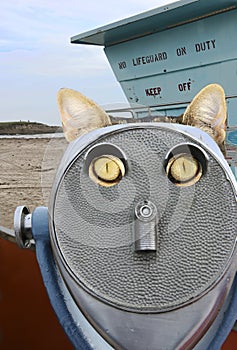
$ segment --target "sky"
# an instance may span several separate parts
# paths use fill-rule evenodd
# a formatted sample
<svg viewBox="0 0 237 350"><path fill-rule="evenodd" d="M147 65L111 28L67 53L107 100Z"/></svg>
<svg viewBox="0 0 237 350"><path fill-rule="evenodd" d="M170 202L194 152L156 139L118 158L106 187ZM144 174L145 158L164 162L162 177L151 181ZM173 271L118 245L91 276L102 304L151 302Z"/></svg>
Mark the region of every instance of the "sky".
<svg viewBox="0 0 237 350"><path fill-rule="evenodd" d="M105 0L89 0L83 1L77 0L9 0L1 2L0 21L0 77L1 81L0 88L0 122L26 120L41 122L51 125L60 125L60 119L56 103L56 93L62 87L68 87L79 91L106 109L111 108L115 105L122 105L127 101L111 69L102 47L70 44L70 38L76 35L133 15L174 2L170 0L121 0L117 1Z"/></svg>

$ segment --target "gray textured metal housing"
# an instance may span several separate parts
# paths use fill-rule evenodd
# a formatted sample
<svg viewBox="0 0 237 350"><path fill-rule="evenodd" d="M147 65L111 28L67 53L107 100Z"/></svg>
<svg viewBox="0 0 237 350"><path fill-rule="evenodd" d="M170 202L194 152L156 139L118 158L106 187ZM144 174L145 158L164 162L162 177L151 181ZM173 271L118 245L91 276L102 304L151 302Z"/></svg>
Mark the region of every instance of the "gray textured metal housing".
<svg viewBox="0 0 237 350"><path fill-rule="evenodd" d="M50 227L52 243L56 257L64 267L67 274L86 291L103 301L118 308L140 312L160 312L180 307L198 298L208 291L220 280L232 259L236 241L237 211L235 186L230 172L224 161L199 141L186 133L187 129L155 124L138 125L107 128L96 132L92 135L78 140L70 146L61 165L52 194ZM203 147L209 158L207 173L195 185L187 187L177 187L169 181L164 170L164 160L168 151L176 145L191 142ZM118 185L108 188L103 188L92 182L84 168L85 156L91 147L103 142L115 144L126 154L129 164L128 172ZM134 218L134 209L139 201L150 200L156 205L159 215L157 249L156 253L140 254L134 253L132 229Z"/></svg>

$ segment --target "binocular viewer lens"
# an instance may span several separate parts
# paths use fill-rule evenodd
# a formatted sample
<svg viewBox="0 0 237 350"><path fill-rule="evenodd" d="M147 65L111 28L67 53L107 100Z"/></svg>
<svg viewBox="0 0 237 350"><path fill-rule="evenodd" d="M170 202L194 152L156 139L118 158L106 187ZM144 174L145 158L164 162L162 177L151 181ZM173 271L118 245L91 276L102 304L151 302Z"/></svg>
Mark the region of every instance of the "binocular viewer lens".
<svg viewBox="0 0 237 350"><path fill-rule="evenodd" d="M98 158L94 159L90 166L89 170L89 174L92 180L101 185L102 186L112 186L117 184L125 174L125 169L123 163L117 158L109 155L105 155Z"/></svg>
<svg viewBox="0 0 237 350"><path fill-rule="evenodd" d="M196 145L189 143L175 146L172 150L169 151L167 155L165 160L165 164L166 172L168 177L175 185L180 186L189 186L193 185L200 180L201 177L206 174L208 163L208 157L205 151Z"/></svg>

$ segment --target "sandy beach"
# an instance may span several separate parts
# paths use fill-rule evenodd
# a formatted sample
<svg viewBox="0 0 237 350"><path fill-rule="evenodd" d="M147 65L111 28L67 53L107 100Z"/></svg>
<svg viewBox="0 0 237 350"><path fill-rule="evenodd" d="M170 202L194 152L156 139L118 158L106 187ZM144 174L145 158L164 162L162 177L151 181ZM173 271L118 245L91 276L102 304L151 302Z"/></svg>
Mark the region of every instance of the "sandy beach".
<svg viewBox="0 0 237 350"><path fill-rule="evenodd" d="M36 258L35 252L18 248L16 244L0 238L0 350L14 350L39 350L45 348L64 350L73 350L71 345L59 323L50 304L42 279ZM12 228L15 208L20 205L27 205L31 212L38 206L48 206L48 200L56 168L67 145L65 138L40 138L36 139L12 138L0 138L0 225L5 227Z"/></svg>
<svg viewBox="0 0 237 350"><path fill-rule="evenodd" d="M0 199L0 225L11 228L13 227L13 219L15 208L20 205L27 205L31 211L37 206L47 206L50 192L56 169L67 144L64 138L38 138L34 139L14 138L1 138L0 141Z"/></svg>

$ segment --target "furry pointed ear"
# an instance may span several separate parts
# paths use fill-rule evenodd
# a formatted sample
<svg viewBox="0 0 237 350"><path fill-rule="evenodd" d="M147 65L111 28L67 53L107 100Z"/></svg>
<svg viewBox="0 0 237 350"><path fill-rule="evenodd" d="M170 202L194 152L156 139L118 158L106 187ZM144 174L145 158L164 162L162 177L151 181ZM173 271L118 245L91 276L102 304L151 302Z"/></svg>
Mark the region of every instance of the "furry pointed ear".
<svg viewBox="0 0 237 350"><path fill-rule="evenodd" d="M80 93L76 91L71 89L64 88L59 90L57 97L57 101L64 133L65 137L69 143L78 137L92 130L110 125L111 125L110 117L106 114L107 113L91 100L86 97Z"/></svg>
<svg viewBox="0 0 237 350"><path fill-rule="evenodd" d="M195 96L193 100L187 108L183 116L182 124L189 125L199 128L206 132L214 139L223 152L223 145L225 140L226 132L226 121L227 111L225 98L225 94L223 89L220 85L216 84L210 84L204 88Z"/></svg>

